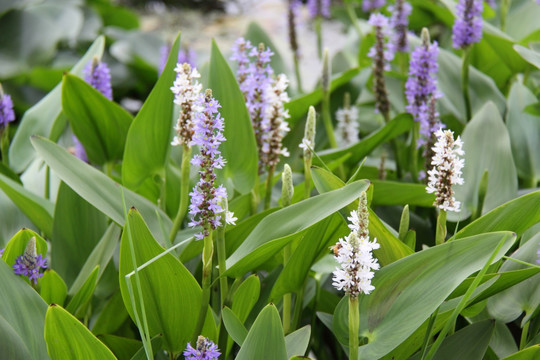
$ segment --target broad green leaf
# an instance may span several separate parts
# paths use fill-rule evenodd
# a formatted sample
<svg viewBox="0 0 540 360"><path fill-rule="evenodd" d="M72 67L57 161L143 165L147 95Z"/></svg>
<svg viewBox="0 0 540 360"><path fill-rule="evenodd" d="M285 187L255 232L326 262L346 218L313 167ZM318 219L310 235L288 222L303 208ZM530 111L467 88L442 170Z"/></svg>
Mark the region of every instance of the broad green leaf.
<svg viewBox="0 0 540 360"><path fill-rule="evenodd" d="M320 221L346 206L359 197L361 192L367 189L368 183L364 181L357 181L337 190L308 199L279 210L263 219L240 246L227 260L227 276L239 276L259 265L269 258L295 236ZM273 246L272 250L265 250L265 246ZM271 244L271 240L281 240ZM257 257L253 254L258 250Z"/></svg>
<svg viewBox="0 0 540 360"><path fill-rule="evenodd" d="M503 359L501 360L533 360L537 359L540 354L540 344L537 344L532 346L518 352Z"/></svg>
<svg viewBox="0 0 540 360"><path fill-rule="evenodd" d="M52 235L52 225L54 205L50 201L38 196L18 183L0 173L0 187L2 190L10 199L38 228L42 230L45 235L49 237Z"/></svg>
<svg viewBox="0 0 540 360"><path fill-rule="evenodd" d="M526 106L537 103L537 98L527 87L520 82L515 82L511 88L508 98L508 111L506 119L506 124L510 138L512 151L518 175L522 178L529 181L528 184L535 187L538 180L540 180L540 153L538 150L538 144L540 144L540 117L529 114L523 111Z"/></svg>
<svg viewBox="0 0 540 360"><path fill-rule="evenodd" d="M224 120L224 135L227 141L223 142L220 148L227 163L223 171L226 178L231 180L236 190L243 194L250 192L256 184L258 167L258 153L252 126L243 95L233 74L214 40L211 49L208 86L213 90L213 95L221 104L220 113Z"/></svg>
<svg viewBox="0 0 540 360"><path fill-rule="evenodd" d="M113 255L117 246L120 235L120 229L116 224L111 223L102 237L92 251L85 262L69 290L69 294L73 295L78 292L86 280L94 270L97 267L99 267L98 276L98 282L101 277Z"/></svg>
<svg viewBox="0 0 540 360"><path fill-rule="evenodd" d="M118 360L130 360L138 351L142 346L142 342L138 340L119 336L106 334L107 335L99 335L98 338L101 341L111 350Z"/></svg>
<svg viewBox="0 0 540 360"><path fill-rule="evenodd" d="M371 209L369 209L369 232L371 237L376 238L381 245L379 249L373 252L383 266L413 253L411 249L397 238L385 225ZM322 193L341 188L345 185L341 179L326 170L318 168L313 168L312 173L313 179L318 191ZM347 211L357 210L358 206L358 202L356 198L355 201L347 206ZM368 193L368 202L369 200L369 191Z"/></svg>
<svg viewBox="0 0 540 360"><path fill-rule="evenodd" d="M0 261L0 304L0 333L2 337L0 349L0 358L5 359L48 359L45 341L43 337L45 313L46 313L47 305L34 289L27 284L24 280L14 274L12 267L4 262L6 253L5 252Z"/></svg>
<svg viewBox="0 0 540 360"><path fill-rule="evenodd" d="M496 319L507 323L516 320L525 311L525 315L521 321L521 327L529 320L540 304L540 273L530 278L489 298L488 301L488 310L491 316ZM540 234L537 234L524 244L513 254L509 257L530 263L535 263L538 258L537 251L539 247L540 238ZM509 271L527 268L528 267L511 260L507 260L501 267L500 271Z"/></svg>
<svg viewBox="0 0 540 360"><path fill-rule="evenodd" d="M154 236L164 244L168 243L167 235L163 233L163 227L167 233L172 225L171 220L159 209L149 201L141 196L121 186L98 170L80 160L57 145L41 137L33 137L32 143L39 155L44 159L54 172L80 196L121 226L125 225L124 220L122 200L122 193L124 194L127 206L136 206L147 220Z"/></svg>
<svg viewBox="0 0 540 360"><path fill-rule="evenodd" d="M26 169L34 157L34 150L30 143L30 136L36 134L47 137L50 135L55 123L61 112L61 84L58 84L54 89L35 105L26 111L17 130L10 147L9 158L10 165L15 172L19 173ZM70 72L78 76L82 76L82 70L94 56L101 58L104 49L105 41L104 37L100 36L94 42L87 52L71 70Z"/></svg>
<svg viewBox="0 0 540 360"><path fill-rule="evenodd" d="M67 287L63 279L52 269L47 269L44 273L43 277L41 278L40 285L40 294L41 296L47 304L55 304L63 306L65 300L67 295Z"/></svg>
<svg viewBox="0 0 540 360"><path fill-rule="evenodd" d="M156 336L151 339L151 343L153 352L155 354L160 350L162 349L163 336L161 334ZM147 360L147 356L146 355L145 350L142 346L137 353L130 359L133 360Z"/></svg>
<svg viewBox="0 0 540 360"><path fill-rule="evenodd" d="M142 265L165 251L153 238L139 212L132 208L129 212L121 242L119 272L120 287L125 306L133 320L135 319L134 312L126 281L131 281L139 316L141 316L141 301L138 294L142 292L145 311L151 337L162 333L166 349L176 354L185 349L187 342L191 339L192 333L197 321L201 298L201 289L194 277L172 254L168 253L138 271L141 287L138 288L135 276L125 277L134 270L132 255L136 260L136 267ZM131 235L133 243L134 254L132 254L128 230Z"/></svg>
<svg viewBox="0 0 540 360"><path fill-rule="evenodd" d="M540 69L540 53L520 45L514 45L514 49L528 62L536 67Z"/></svg>
<svg viewBox="0 0 540 360"><path fill-rule="evenodd" d="M513 231L519 236L529 228L540 221L540 212L538 212L538 205L540 202L540 191L536 191L522 196L501 205L469 224L458 232L454 238L457 239L488 232L501 231Z"/></svg>
<svg viewBox="0 0 540 360"><path fill-rule="evenodd" d="M510 330L507 325L499 321L495 321L495 327L490 343L490 348L496 355L500 359L504 358L514 353L518 352L517 344Z"/></svg>
<svg viewBox="0 0 540 360"><path fill-rule="evenodd" d="M244 280L238 288L233 295L232 311L235 313L239 320L243 323L245 322L253 307L257 302L259 298L260 294L260 281L257 275L253 274Z"/></svg>
<svg viewBox="0 0 540 360"><path fill-rule="evenodd" d="M235 360L250 360L254 359L265 360L288 360L286 346L282 327L279 314L275 306L271 304L265 307L259 314L251 328Z"/></svg>
<svg viewBox="0 0 540 360"><path fill-rule="evenodd" d="M426 185L418 184L390 181L371 180L373 187L373 196L372 205L414 205L426 207L432 207L435 199L434 194L428 194L426 191Z"/></svg>
<svg viewBox="0 0 540 360"><path fill-rule="evenodd" d="M97 335L102 334L111 334L115 333L128 318L129 316L123 302L122 296L120 291L117 291L105 304L103 309L97 318L91 332Z"/></svg>
<svg viewBox="0 0 540 360"><path fill-rule="evenodd" d="M11 266L15 264L17 258L24 254L28 242L32 237L36 237L36 250L38 255L41 254L45 258L47 254L47 249L48 247L46 241L39 235L33 231L28 229L23 228L13 236L7 244L1 259L9 265Z"/></svg>
<svg viewBox="0 0 540 360"><path fill-rule="evenodd" d="M176 65L180 39L180 35L178 34L169 54L166 66L156 84L132 123L127 135L122 168L122 181L125 186L133 190L137 190L146 181L152 182L153 176L164 177L165 167L169 152L171 135L173 131L173 122L174 96L170 89L176 77L174 69ZM157 187L157 183L152 183L151 187Z"/></svg>
<svg viewBox="0 0 540 360"><path fill-rule="evenodd" d="M506 32L512 37L520 40L525 38L532 33L538 30L538 24L534 22L540 15L540 10L535 2L521 1L523 2L517 2L520 6L511 6L506 19Z"/></svg>
<svg viewBox="0 0 540 360"><path fill-rule="evenodd" d="M61 307L56 305L51 305L47 311L45 319L45 340L47 344L47 350L51 359L65 359L69 358L76 359L100 360L111 359L116 359L112 352L101 342L76 318L67 311Z"/></svg>
<svg viewBox="0 0 540 360"><path fill-rule="evenodd" d="M360 307L360 336L368 337L368 343L358 349L361 359L379 359L407 339L443 302L459 284L469 276L483 267L501 240L505 238L505 242L493 261L498 261L511 247L516 239L514 234L506 232L484 234L450 242L418 252L384 267L375 273L372 283L375 287L374 292L359 297ZM338 306L334 315L334 333L337 328L341 332L335 336L339 339L348 338L347 306Z"/></svg>
<svg viewBox="0 0 540 360"><path fill-rule="evenodd" d="M55 246L52 247L52 266L62 277L68 285L71 285L79 273L88 257L99 241L106 229L106 224L107 218L98 210L81 197L65 183L61 182L58 191L56 202L53 225L53 237Z"/></svg>
<svg viewBox="0 0 540 360"><path fill-rule="evenodd" d="M275 302L286 293L299 291L304 285L306 278L312 266L320 256L329 252L329 247L337 242L339 238L348 235L350 231L341 215L337 214L333 214L326 220L321 221L307 230L282 271L272 289L270 299Z"/></svg>
<svg viewBox="0 0 540 360"><path fill-rule="evenodd" d="M242 322L232 310L228 307L224 307L222 311L223 322L227 331L227 333L234 341L236 343L241 346L247 336L248 332L244 326Z"/></svg>
<svg viewBox="0 0 540 360"><path fill-rule="evenodd" d="M91 298L97 285L98 280L98 276L99 266L96 266L89 276L67 305L65 309L69 312L75 315L79 308L88 302Z"/></svg>
<svg viewBox="0 0 540 360"><path fill-rule="evenodd" d="M465 164L463 171L464 185L455 186L456 199L461 201L462 208L460 213L449 212L448 218L453 221L468 218L478 204L478 190L481 178L486 169L489 174L488 186L483 206L482 215L498 206L516 197L518 188L516 172L511 150L509 136L503 121L495 105L490 101L475 114L466 127L462 135Z"/></svg>
<svg viewBox="0 0 540 360"><path fill-rule="evenodd" d="M347 154L351 154L350 158L346 159L347 164L353 165L357 164L374 149L381 144L386 142L405 132L409 131L413 125L413 121L410 114L403 113L393 119L383 127L355 144L343 149L331 149L322 151L318 153L319 157L326 163L339 158ZM315 158L312 162L316 165L321 165L319 161Z"/></svg>
<svg viewBox="0 0 540 360"><path fill-rule="evenodd" d="M128 130L132 121L131 115L119 105L109 100L98 91L81 79L73 75L67 74L63 76L62 91L62 109L69 120L73 131L84 147L89 159L92 163L102 165L106 163L121 160L123 153Z"/></svg>
<svg viewBox="0 0 540 360"><path fill-rule="evenodd" d="M272 50L273 54L271 58L270 65L273 70L275 74L288 73L288 71L284 61L276 46L272 42L270 37L265 31L258 23L254 22L250 22L244 36L245 39L250 41L254 47L259 45L257 44L263 43Z"/></svg>
<svg viewBox="0 0 540 360"><path fill-rule="evenodd" d="M307 325L289 334L285 338L287 353L287 357L290 358L296 356L303 356L308 348L311 331L311 325Z"/></svg>

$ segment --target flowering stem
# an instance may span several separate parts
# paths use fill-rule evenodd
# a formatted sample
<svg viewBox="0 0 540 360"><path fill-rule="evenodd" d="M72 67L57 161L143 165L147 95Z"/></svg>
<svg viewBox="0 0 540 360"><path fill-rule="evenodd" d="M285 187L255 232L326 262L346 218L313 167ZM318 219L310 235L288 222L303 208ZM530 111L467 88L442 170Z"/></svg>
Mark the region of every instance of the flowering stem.
<svg viewBox="0 0 540 360"><path fill-rule="evenodd" d="M196 343L198 336L201 334L210 300L211 288L212 261L213 253L213 231L209 228L208 231L209 235L204 237L204 245L202 257L203 264L202 275L202 291L201 306L199 312L198 320L192 338L192 342Z"/></svg>
<svg viewBox="0 0 540 360"><path fill-rule="evenodd" d="M447 232L446 223L447 214L446 210L440 209L439 214L437 219L436 232L436 244L439 245L444 243L445 241L446 236Z"/></svg>
<svg viewBox="0 0 540 360"><path fill-rule="evenodd" d="M307 164L305 161L304 166L304 175L305 181L304 179L305 185L304 199L308 199L310 197L311 187L311 164Z"/></svg>
<svg viewBox="0 0 540 360"><path fill-rule="evenodd" d="M264 209L266 210L270 208L272 189L272 182L275 168L276 167L273 166L269 167L266 182L266 187L265 204Z"/></svg>
<svg viewBox="0 0 540 360"><path fill-rule="evenodd" d="M501 1L500 16L500 27L503 32L505 31L506 22L506 18L508 11L510 3L510 0L503 0Z"/></svg>
<svg viewBox="0 0 540 360"><path fill-rule="evenodd" d="M220 281L220 295L221 293L220 302L221 308L224 306L226 298L228 294L228 282L227 277L223 276L226 270L226 258L225 235L225 223L220 227L216 230L216 242L218 262L219 274L221 276Z"/></svg>
<svg viewBox="0 0 540 360"><path fill-rule="evenodd" d="M417 143L419 136L420 126L420 122L415 120L414 125L412 130L411 151L411 171L412 179L416 182L418 178L418 150ZM427 174L426 177L427 179Z"/></svg>
<svg viewBox="0 0 540 360"><path fill-rule="evenodd" d="M179 208L169 235L169 239L172 244L180 227L187 213L188 205L189 194L190 162L192 151L191 146L184 145L183 148L182 160L181 169L181 186L180 201Z"/></svg>
<svg viewBox="0 0 540 360"><path fill-rule="evenodd" d="M299 59L297 54L295 52L294 57L294 66L296 79L297 85L297 90L299 94L302 94L303 92L302 84L301 75L299 64Z"/></svg>
<svg viewBox="0 0 540 360"><path fill-rule="evenodd" d="M358 35L360 41L362 39L363 35L360 27L358 23L358 19L354 10L351 4L351 0L345 0L345 4L346 10L350 20Z"/></svg>
<svg viewBox="0 0 540 360"><path fill-rule="evenodd" d="M44 191L44 195L45 199L49 199L50 197L50 169L48 165L47 165L45 169L45 178Z"/></svg>
<svg viewBox="0 0 540 360"><path fill-rule="evenodd" d="M359 319L359 306L358 297L354 296L349 296L349 313L348 317L349 323L349 359L354 360L358 360L358 349L359 345L358 341Z"/></svg>
<svg viewBox="0 0 540 360"><path fill-rule="evenodd" d="M434 313L431 314L427 327L422 346L420 353L421 353L421 360L424 360L426 355L427 347L429 340L431 336L432 329L438 314L439 308L437 308Z"/></svg>
<svg viewBox="0 0 540 360"><path fill-rule="evenodd" d="M9 160L8 156L9 146L9 123L6 123L4 129L0 129L0 153L2 157L2 161L5 166L9 168Z"/></svg>
<svg viewBox="0 0 540 360"><path fill-rule="evenodd" d="M291 318L291 307L292 301L291 303L292 298L291 293L288 293L283 296L283 330L286 335L290 332ZM284 249L283 254L283 262L284 268L288 262L291 255L291 248L290 244L287 244Z"/></svg>
<svg viewBox="0 0 540 360"><path fill-rule="evenodd" d="M331 148L337 148L337 143L335 137L333 128L332 123L330 111L330 91L323 91L322 108L322 115L323 121Z"/></svg>
<svg viewBox="0 0 540 360"><path fill-rule="evenodd" d="M303 306L304 292L307 281L307 276L304 282L304 283L299 291L297 292L295 302L293 317L291 329L289 330L293 331L297 329L302 311Z"/></svg>
<svg viewBox="0 0 540 360"><path fill-rule="evenodd" d="M317 38L317 43L318 57L322 59L322 17L318 14L315 19L315 30Z"/></svg>
<svg viewBox="0 0 540 360"><path fill-rule="evenodd" d="M465 104L466 112L466 121L469 121L471 118L471 106L469 92L469 73L470 53L470 49L468 48L463 50L462 74L462 90Z"/></svg>

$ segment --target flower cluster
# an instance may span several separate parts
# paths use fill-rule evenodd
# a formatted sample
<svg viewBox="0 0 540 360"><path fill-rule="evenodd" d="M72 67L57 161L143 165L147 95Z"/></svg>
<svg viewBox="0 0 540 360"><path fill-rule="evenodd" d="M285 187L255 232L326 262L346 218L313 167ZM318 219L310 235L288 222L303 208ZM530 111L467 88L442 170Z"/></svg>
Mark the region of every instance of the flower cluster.
<svg viewBox="0 0 540 360"><path fill-rule="evenodd" d="M221 225L221 217L220 213L224 211L220 204L222 198L226 198L227 194L226 189L221 185L216 188L215 183L216 176L215 169L221 169L225 164L225 160L218 149L219 146L225 139L222 133L224 125L223 120L218 111L220 105L212 96L211 90L207 90L202 103L204 107L202 111L195 113L194 122L194 132L191 144L200 146L200 154L195 155L191 163L200 167L199 173L201 177L199 181L190 193L191 201L189 213L194 217L188 225L192 227L199 226L203 226L203 231L195 236L199 240L209 235L210 229L214 230ZM226 214L226 221L231 219L232 215Z"/></svg>
<svg viewBox="0 0 540 360"><path fill-rule="evenodd" d="M202 85L196 79L201 77L196 68L192 68L190 64L179 62L175 69L177 76L171 89L175 97L173 102L180 106L180 114L175 128L177 135L173 138L172 145L183 145L190 146L193 135L193 120L196 114L203 110L202 102L203 100L201 95Z"/></svg>
<svg viewBox="0 0 540 360"><path fill-rule="evenodd" d="M445 211L460 211L460 202L455 200L452 186L456 184L463 184L462 171L464 164L464 160L457 157L464 155L462 148L463 144L459 136L454 140L453 131L439 129L435 134L438 140L433 148L434 155L431 162L433 168L428 172L429 180L426 190L429 193L435 193L436 197L434 205Z"/></svg>
<svg viewBox="0 0 540 360"><path fill-rule="evenodd" d="M10 95L4 94L0 84L0 129L4 128L9 122L13 122L15 119L15 114L13 108L13 103Z"/></svg>
<svg viewBox="0 0 540 360"><path fill-rule="evenodd" d="M363 0L362 3L362 10L367 13L368 12L378 9L382 7L386 4L386 0Z"/></svg>
<svg viewBox="0 0 540 360"><path fill-rule="evenodd" d="M459 0L457 7L457 14L455 22L452 29L453 33L452 38L454 48L459 49L463 49L474 43L479 42L482 36L482 22L483 0Z"/></svg>
<svg viewBox="0 0 540 360"><path fill-rule="evenodd" d="M392 42L396 50L400 52L409 52L407 34L409 21L408 20L410 14L412 10L412 6L408 3L403 0L396 0L395 5L388 6L388 10L393 14L390 20L390 25L392 29Z"/></svg>
<svg viewBox="0 0 540 360"><path fill-rule="evenodd" d="M291 48L296 58L300 58L300 52L298 44L297 33L297 23L300 18L300 10L303 3L299 0L289 0L288 13L288 20L289 40Z"/></svg>
<svg viewBox="0 0 540 360"><path fill-rule="evenodd" d="M72 138L74 144L73 148L69 149L71 153L81 160L85 162L89 162L88 157L85 150L83 146L79 140L74 134Z"/></svg>
<svg viewBox="0 0 540 360"><path fill-rule="evenodd" d="M341 147L346 147L358 141L359 132L358 127L358 110L355 106L351 107L342 108L338 109L336 113L337 124L336 133L336 139L338 143Z"/></svg>
<svg viewBox="0 0 540 360"><path fill-rule="evenodd" d="M84 76L84 80L97 90L103 95L110 100L113 98L112 93L111 78L110 71L106 63L102 62L95 56L92 61L87 64L83 71Z"/></svg>
<svg viewBox="0 0 540 360"><path fill-rule="evenodd" d="M287 93L288 81L286 75L280 73L276 78L271 88L265 91L265 103L269 105L265 109L263 124L264 131L262 139L262 155L261 162L266 166L273 168L278 164L280 155L289 156L287 149L282 146L282 139L290 130L285 119L290 117L287 109L286 111L283 104L290 100Z"/></svg>
<svg viewBox="0 0 540 360"><path fill-rule="evenodd" d="M373 256L372 251L380 247L376 240L370 241L368 229L368 219L367 200L364 191L360 198L360 202L358 211L352 211L351 216L346 218L352 223L348 225L352 232L348 236L341 238L334 248L335 259L339 262L340 266L333 273L333 285L339 290L343 290L352 297L356 297L361 293L368 294L376 288L370 283L375 273L371 270L378 270L379 266L378 261Z"/></svg>
<svg viewBox="0 0 540 360"><path fill-rule="evenodd" d="M184 48L186 49L181 48L178 53L177 60L177 64L181 64L188 63L192 68L196 67L195 61L196 57L196 54L194 50L190 48ZM171 44L164 44L160 49L160 59L158 69L158 76L162 73L166 65L171 49Z"/></svg>
<svg viewBox="0 0 540 360"><path fill-rule="evenodd" d="M374 45L369 51L368 56L373 59L374 92L376 100L376 110L386 117L389 112L390 108L384 77L384 70L390 70L390 62L394 57L393 45L387 41L389 35L388 28L389 24L388 19L383 15L377 13L370 16L368 23L375 28L376 41Z"/></svg>
<svg viewBox="0 0 540 360"><path fill-rule="evenodd" d="M422 45L415 48L411 55L409 71L409 76L405 85L405 92L408 103L406 107L407 112L413 115L414 120L420 122L420 133L424 136L418 140L418 146L425 144L426 140L430 138L432 133L436 130L430 124L430 112L429 110L431 98L438 98L442 95L437 91L437 78L438 66L437 59L439 51L437 42L430 43L428 30L425 27L422 31Z"/></svg>
<svg viewBox="0 0 540 360"><path fill-rule="evenodd" d="M311 17L312 18L319 16L326 18L330 18L330 0L308 0L307 3L308 10Z"/></svg>
<svg viewBox="0 0 540 360"><path fill-rule="evenodd" d="M23 254L17 258L13 268L16 275L22 275L28 277L29 280L34 282L34 284L37 284L37 279L43 276L43 273L40 273L40 269L47 268L46 261L40 253L38 256L36 249L36 240L33 236L29 241Z"/></svg>
<svg viewBox="0 0 540 360"><path fill-rule="evenodd" d="M187 345L187 347L183 354L186 360L217 360L221 354L216 344L215 344L210 340L202 336L199 336L197 341L196 348L193 348L189 342Z"/></svg>

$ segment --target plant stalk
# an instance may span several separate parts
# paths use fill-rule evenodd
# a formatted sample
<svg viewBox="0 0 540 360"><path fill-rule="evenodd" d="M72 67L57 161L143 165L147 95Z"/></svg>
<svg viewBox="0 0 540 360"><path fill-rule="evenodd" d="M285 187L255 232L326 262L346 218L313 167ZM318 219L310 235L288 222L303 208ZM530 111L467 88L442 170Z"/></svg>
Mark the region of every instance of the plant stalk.
<svg viewBox="0 0 540 360"><path fill-rule="evenodd" d="M465 104L466 112L466 122L470 121L471 117L471 105L469 93L469 74L470 52L470 48L468 48L463 50L462 74L462 90Z"/></svg>
<svg viewBox="0 0 540 360"><path fill-rule="evenodd" d="M447 233L446 222L447 216L447 212L444 210L440 209L439 214L437 219L436 232L436 236L435 241L437 246L444 243L446 238Z"/></svg>
<svg viewBox="0 0 540 360"><path fill-rule="evenodd" d="M228 282L227 277L223 276L226 270L226 258L225 235L225 223L220 227L216 230L216 244L217 250L218 264L220 279L220 303L222 309L228 294Z"/></svg>
<svg viewBox="0 0 540 360"><path fill-rule="evenodd" d="M202 291L201 306L199 312L198 320L192 337L192 343L195 344L199 335L200 335L205 321L206 315L210 300L211 288L212 263L213 251L213 231L209 229L209 235L203 238L204 244L202 258L203 256L202 283Z"/></svg>
<svg viewBox="0 0 540 360"><path fill-rule="evenodd" d="M348 317L349 321L349 360L358 360L358 349L359 345L358 341L359 321L359 303L357 297L349 297L349 313Z"/></svg>
<svg viewBox="0 0 540 360"><path fill-rule="evenodd" d="M181 186L180 201L178 211L174 220L173 225L170 232L169 237L170 242L173 243L187 213L188 207L189 190L190 170L190 162L192 151L191 147L184 145L183 148L181 168Z"/></svg>
<svg viewBox="0 0 540 360"><path fill-rule="evenodd" d="M283 295L283 315L282 319L283 325L283 330L286 336L290 332L291 320L291 314L292 294L288 293ZM283 260L284 267L288 263L291 253L291 245L287 244L284 249L283 254Z"/></svg>
<svg viewBox="0 0 540 360"><path fill-rule="evenodd" d="M268 170L268 172L266 182L266 187L265 202L264 209L266 210L270 208L272 191L272 182L274 174L275 167L271 166Z"/></svg>

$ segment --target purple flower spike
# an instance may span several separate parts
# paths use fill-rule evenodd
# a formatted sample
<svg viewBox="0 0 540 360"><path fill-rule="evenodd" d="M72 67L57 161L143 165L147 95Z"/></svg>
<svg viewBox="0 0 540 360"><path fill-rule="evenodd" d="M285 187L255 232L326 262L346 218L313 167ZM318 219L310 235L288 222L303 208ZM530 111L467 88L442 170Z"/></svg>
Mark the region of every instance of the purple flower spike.
<svg viewBox="0 0 540 360"><path fill-rule="evenodd" d="M307 5L309 13L312 19L313 18L320 16L326 18L330 18L330 0L308 0Z"/></svg>
<svg viewBox="0 0 540 360"><path fill-rule="evenodd" d="M29 280L34 282L34 284L37 284L37 279L43 276L43 274L39 272L41 268L47 268L46 261L41 254L37 255L36 248L36 240L33 236L29 241L26 247L24 254L20 256L16 259L16 263L12 266L16 275L20 275L27 276Z"/></svg>
<svg viewBox="0 0 540 360"><path fill-rule="evenodd" d="M452 38L453 42L453 47L457 49L463 49L474 43L479 42L482 36L482 22L483 0L459 0L457 7L457 16L453 28L453 34Z"/></svg>
<svg viewBox="0 0 540 360"><path fill-rule="evenodd" d="M5 249L1 248L3 249L0 249L0 258L2 256Z"/></svg>
<svg viewBox="0 0 540 360"><path fill-rule="evenodd" d="M394 55L392 44L387 42L388 34L388 19L383 15L377 13L370 16L368 23L374 27L375 31L376 42L367 55L373 59L374 93L376 101L376 111L380 112L387 120L390 108L385 82L384 75L384 70L390 70L390 61L393 59Z"/></svg>
<svg viewBox="0 0 540 360"><path fill-rule="evenodd" d="M537 251L537 254L539 258L537 261L538 264L540 264L540 247ZM540 246L540 243L539 244Z"/></svg>
<svg viewBox="0 0 540 360"><path fill-rule="evenodd" d="M367 13L368 12L378 9L382 7L386 4L386 0L363 0L362 5L362 10Z"/></svg>
<svg viewBox="0 0 540 360"><path fill-rule="evenodd" d="M13 103L10 95L4 94L0 84L0 129L4 128L9 122L13 122L15 119L15 114L13 108Z"/></svg>
<svg viewBox="0 0 540 360"><path fill-rule="evenodd" d="M187 48L185 49L181 49L179 50L178 59L178 63L182 64L185 63L189 64L193 68L197 67L195 61L196 57L196 52L191 48Z"/></svg>
<svg viewBox="0 0 540 360"><path fill-rule="evenodd" d="M289 0L288 16L288 20L289 40L291 48L295 55L298 59L300 56L300 50L298 45L297 32L297 26L300 19L300 10L303 3L299 0Z"/></svg>
<svg viewBox="0 0 540 360"><path fill-rule="evenodd" d="M73 134L72 139L74 143L73 154L78 158L83 161L88 163L88 158L85 150L79 139L74 135Z"/></svg>
<svg viewBox="0 0 540 360"><path fill-rule="evenodd" d="M388 7L388 9L392 15L390 22L393 32L392 38L392 42L396 50L400 52L408 52L409 48L408 47L407 31L409 22L408 21L409 16L412 10L412 6L408 3L403 0L396 0L396 4Z"/></svg>
<svg viewBox="0 0 540 360"><path fill-rule="evenodd" d="M221 354L216 344L204 337L203 336L199 336L197 341L196 348L193 348L189 342L187 345L187 347L183 354L186 360L217 360Z"/></svg>
<svg viewBox="0 0 540 360"><path fill-rule="evenodd" d="M94 57L92 61L88 63L88 64L83 71L84 76L84 80L97 90L107 98L111 101L113 99L112 92L110 71L106 63L99 61L97 57Z"/></svg>

